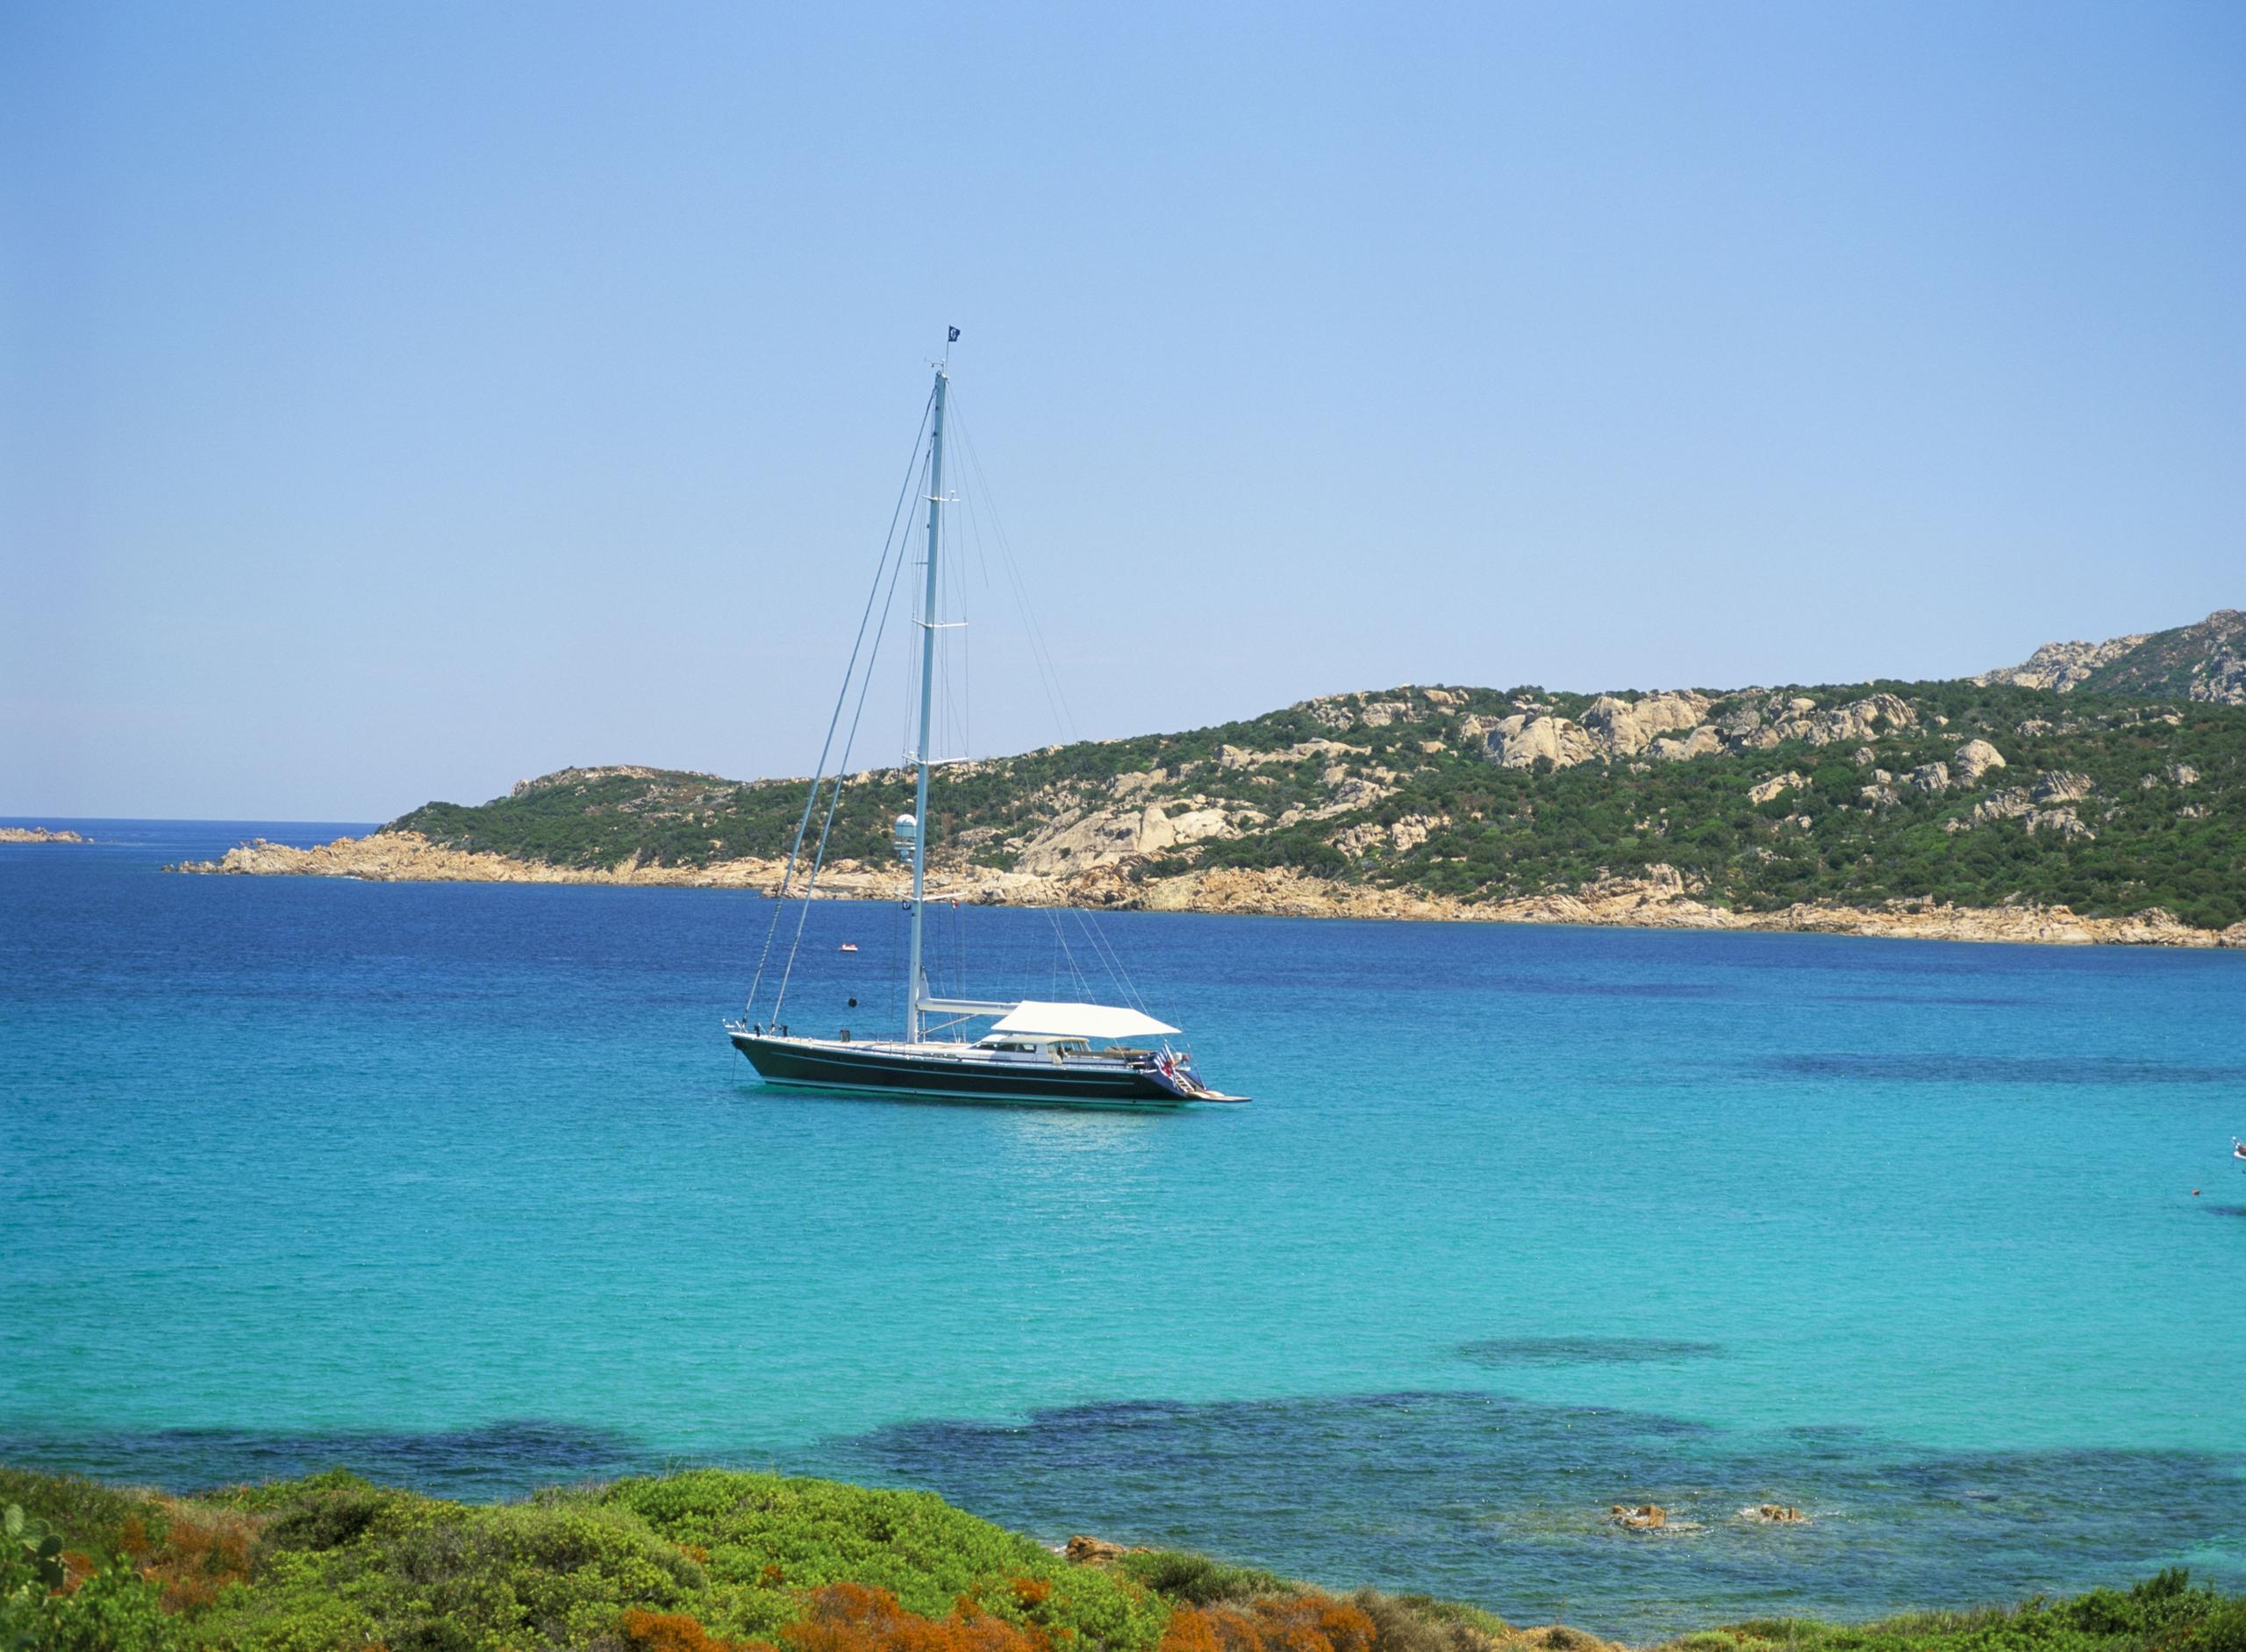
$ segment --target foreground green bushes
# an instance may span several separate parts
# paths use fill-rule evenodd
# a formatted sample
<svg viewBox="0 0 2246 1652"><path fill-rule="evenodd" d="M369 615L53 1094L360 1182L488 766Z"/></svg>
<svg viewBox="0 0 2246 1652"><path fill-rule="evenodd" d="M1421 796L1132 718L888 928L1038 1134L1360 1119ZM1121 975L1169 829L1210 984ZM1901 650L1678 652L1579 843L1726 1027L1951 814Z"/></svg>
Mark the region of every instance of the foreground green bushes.
<svg viewBox="0 0 2246 1652"><path fill-rule="evenodd" d="M469 1506L381 1487L341 1472L186 1498L116 1490L81 1479L0 1470L0 1505L16 1509L0 1551L0 1652L1563 1652L1599 1643L1562 1628L1520 1631L1471 1606L1365 1591L1348 1598L1196 1555L1136 1550L1105 1564L1079 1564L926 1495L712 1470L543 1493L524 1503ZM1757 1621L1685 1638L1678 1652L2246 1652L2246 1601L2194 1588L2176 1570L2135 1587L2001 1612L1935 1614L1851 1628L1795 1620Z"/></svg>
<svg viewBox="0 0 2246 1652"><path fill-rule="evenodd" d="M1761 1652L1783 1647L1799 1652L2118 1652L2128 1648L2165 1652L2246 1652L2246 1598L2224 1598L2205 1588L2192 1588L2185 1571L2175 1568L2123 1591L2103 1590L2056 1604L2040 1598L2014 1609L1913 1614L1865 1626L1841 1627L1800 1620L1754 1620L1722 1630L1688 1635L1674 1644L1675 1652Z"/></svg>
<svg viewBox="0 0 2246 1652"><path fill-rule="evenodd" d="M769 1640L806 1618L821 1588L849 1582L887 1593L904 1614L934 1620L963 1609L1093 1652L1153 1652L1171 1613L1163 1596L1114 1571L1071 1564L1034 1542L957 1511L931 1494L872 1491L824 1482L707 1470L543 1494L522 1504L467 1506L376 1486L342 1472L188 1499L120 1492L79 1480L0 1471L0 1497L59 1536L72 1558L63 1590L50 1590L15 1553L0 1557L0 1648L246 1648L308 1652L380 1646L390 1652L496 1652L499 1648L585 1648L628 1652L623 1617L690 1620L719 1641Z"/></svg>

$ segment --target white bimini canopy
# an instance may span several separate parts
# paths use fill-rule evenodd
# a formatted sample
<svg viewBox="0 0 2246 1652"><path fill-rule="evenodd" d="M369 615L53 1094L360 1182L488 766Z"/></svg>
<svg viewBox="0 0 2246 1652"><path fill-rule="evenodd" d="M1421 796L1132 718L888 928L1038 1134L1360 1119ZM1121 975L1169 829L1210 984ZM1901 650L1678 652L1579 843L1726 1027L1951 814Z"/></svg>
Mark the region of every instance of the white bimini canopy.
<svg viewBox="0 0 2246 1652"><path fill-rule="evenodd" d="M1174 1034L1180 1030L1132 1009L1080 1003L1025 1001L994 1023L994 1032L1022 1034L1107 1039Z"/></svg>

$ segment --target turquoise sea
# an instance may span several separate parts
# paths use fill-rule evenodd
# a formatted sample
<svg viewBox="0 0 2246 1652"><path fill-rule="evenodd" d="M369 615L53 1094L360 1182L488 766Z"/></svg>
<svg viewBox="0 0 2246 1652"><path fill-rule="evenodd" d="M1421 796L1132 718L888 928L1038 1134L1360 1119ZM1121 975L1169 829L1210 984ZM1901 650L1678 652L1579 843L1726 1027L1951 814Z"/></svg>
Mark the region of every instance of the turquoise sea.
<svg viewBox="0 0 2246 1652"><path fill-rule="evenodd" d="M1155 1012L1186 1024L1205 1072L1255 1105L1153 1118L905 1105L768 1093L725 1042L773 909L736 893L164 876L159 866L255 834L312 842L337 826L94 822L94 847L0 847L0 1458L183 1486L339 1463L450 1494L490 1497L621 1470L706 1461L919 1485L1032 1533L1192 1545L1332 1584L1417 1587L1633 1637L1779 1609L1851 1615L2128 1580L2168 1563L2246 1588L2246 1180L2228 1148L2246 1129L2246 954L2005 948L1809 937L1118 915L1099 921ZM788 1019L876 1031L894 1002L900 913L838 903L812 912ZM1052 990L1056 929L1083 964L1092 944L1069 916L976 908L944 920L938 945L988 990ZM1649 1539L1606 1526L1609 1504L1653 1500L1701 1529ZM1807 1527L1751 1527L1735 1512L1767 1500L1802 1505Z"/></svg>

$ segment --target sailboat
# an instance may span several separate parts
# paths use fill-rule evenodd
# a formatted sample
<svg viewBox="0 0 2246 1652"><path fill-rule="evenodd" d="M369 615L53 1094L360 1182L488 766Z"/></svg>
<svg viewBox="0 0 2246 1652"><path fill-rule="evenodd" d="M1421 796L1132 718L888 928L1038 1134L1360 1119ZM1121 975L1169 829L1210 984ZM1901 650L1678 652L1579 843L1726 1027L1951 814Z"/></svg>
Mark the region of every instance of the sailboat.
<svg viewBox="0 0 2246 1652"><path fill-rule="evenodd" d="M912 869L902 1036L894 1040L811 1036L747 1019L755 1007L724 1026L727 1037L767 1084L863 1096L1117 1110L1171 1111L1198 1103L1242 1103L1248 1098L1221 1092L1204 1083L1189 1054L1169 1043L1180 1030L1139 1008L1082 1002L982 999L936 995L930 988L922 957L927 888L927 832L941 557L943 545L943 447L948 354L935 368L929 414L925 573L915 622L919 642L918 741L911 761L915 772L914 810L895 821L894 845ZM786 898L823 780L815 776L780 892ZM987 1030L970 1039L967 1029L987 1021ZM812 876L824 854L824 827Z"/></svg>

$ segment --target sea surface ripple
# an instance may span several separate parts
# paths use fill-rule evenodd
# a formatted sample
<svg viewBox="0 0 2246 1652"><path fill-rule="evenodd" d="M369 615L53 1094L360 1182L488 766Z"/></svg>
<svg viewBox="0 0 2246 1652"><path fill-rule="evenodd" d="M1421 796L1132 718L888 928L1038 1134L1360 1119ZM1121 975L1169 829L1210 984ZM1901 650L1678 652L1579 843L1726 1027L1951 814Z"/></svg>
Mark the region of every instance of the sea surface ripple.
<svg viewBox="0 0 2246 1652"><path fill-rule="evenodd" d="M1978 946L1838 938L1159 916L946 911L933 940L941 985L1035 997L1113 996L1096 958L1111 943L1154 1012L1185 1024L1205 1072L1255 1105L1148 1119L785 1097L762 1090L718 1031L744 995L774 909L736 892L164 876L159 867L252 835L318 841L330 826L89 822L97 845L0 847L0 1458L183 1486L344 1463L456 1496L704 1461L923 1485L1036 1534L1189 1544L1326 1582L1424 1588L1634 1637L1780 1609L1854 1615L2124 1581L2171 1562L2245 1587L2246 1221L2230 1135L2246 1134L2246 955ZM902 914L877 904L814 908L786 1012L798 1029L883 1030L894 1019ZM1610 1503L1666 1505L1693 1529L1648 1539L1606 1524ZM1756 1527L1738 1508L1798 1504L1806 1527Z"/></svg>

